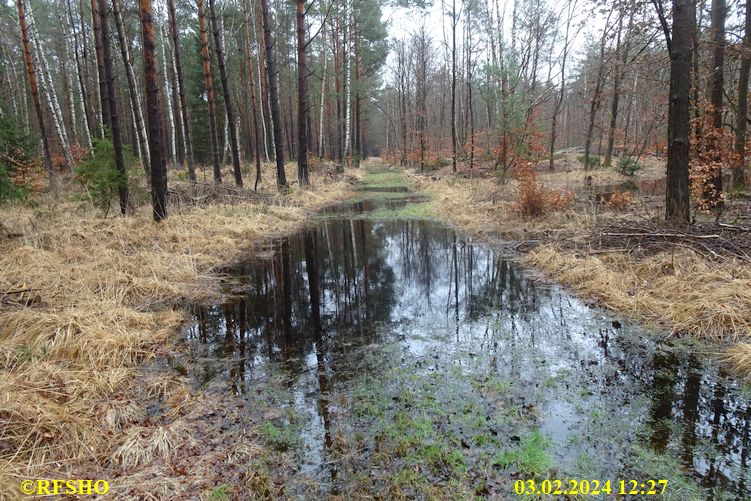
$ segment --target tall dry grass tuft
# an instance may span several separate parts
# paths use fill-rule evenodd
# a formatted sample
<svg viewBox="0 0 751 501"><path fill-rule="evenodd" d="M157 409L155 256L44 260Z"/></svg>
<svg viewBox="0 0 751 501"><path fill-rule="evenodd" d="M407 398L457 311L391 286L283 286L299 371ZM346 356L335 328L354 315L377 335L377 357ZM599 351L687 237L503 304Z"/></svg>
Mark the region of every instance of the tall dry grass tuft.
<svg viewBox="0 0 751 501"><path fill-rule="evenodd" d="M737 341L751 338L751 270L740 261L716 263L703 258L692 250L682 249L674 253L666 252L635 260L628 255L618 252L580 257L558 250L552 245L542 245L524 257L524 261L585 295L595 296L605 306L648 321L665 329L672 334L687 333L714 340Z"/></svg>
<svg viewBox="0 0 751 501"><path fill-rule="evenodd" d="M224 204L201 205L201 201L173 206L165 223L153 224L150 210L144 206L127 218L113 217L106 219L86 205L37 200L35 205L0 208L0 432L0 485L16 486L22 478L38 478L64 467L73 472L77 463L115 464L125 469L159 458L168 458L176 446L188 439L174 425L156 429L146 426L145 406L156 398L162 400L171 419L191 400L185 382L178 378L160 378L138 369L142 362L169 350L173 338L185 319L183 304L216 300L221 296L219 270L269 238L292 232L306 222L309 212L349 195L350 182L332 180L322 168L312 174L313 189L303 191L293 185L284 196L277 193L269 170L262 202L246 191Z"/></svg>

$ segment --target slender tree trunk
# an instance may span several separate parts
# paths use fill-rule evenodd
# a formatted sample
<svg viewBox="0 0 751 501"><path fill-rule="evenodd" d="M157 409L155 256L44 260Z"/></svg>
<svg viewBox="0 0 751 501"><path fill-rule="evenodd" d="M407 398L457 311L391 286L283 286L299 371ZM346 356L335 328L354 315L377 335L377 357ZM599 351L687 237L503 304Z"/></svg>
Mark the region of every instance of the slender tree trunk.
<svg viewBox="0 0 751 501"><path fill-rule="evenodd" d="M133 68L129 45L126 37L122 15L122 9L121 0L112 0L113 4L113 9L118 38L125 69L129 92L130 102L135 120L136 132L139 146L142 156L142 164L148 180L149 172L150 159L142 110L141 107L141 98Z"/></svg>
<svg viewBox="0 0 751 501"><path fill-rule="evenodd" d="M565 32L564 45L561 58L561 86L560 91L555 101L553 113L551 121L551 134L549 152L549 170L554 171L554 161L556 137L556 128L558 116L565 97L565 90L566 86L565 73L569 47L569 36L570 28L574 13L576 8L577 0L569 0L567 7L567 16Z"/></svg>
<svg viewBox="0 0 751 501"><path fill-rule="evenodd" d="M171 36L173 41L174 53L175 75L180 100L181 116L183 123L183 131L186 151L188 174L189 178L192 182L196 182L195 165L192 143L192 135L189 111L184 84L179 44L179 34L176 23L176 17L175 0L167 0Z"/></svg>
<svg viewBox="0 0 751 501"><path fill-rule="evenodd" d="M723 126L722 122L723 114L724 76L725 22L727 14L726 0L712 0L711 15L711 29L713 44L713 70L709 80L709 87L708 92L712 108L711 113L713 128L719 131ZM721 164L722 160L719 153L723 149L721 144L716 144L713 149L718 155L716 159L717 166L710 182L711 187L708 191L707 196L712 207L718 207L722 205L723 178Z"/></svg>
<svg viewBox="0 0 751 501"><path fill-rule="evenodd" d="M245 32L245 47L248 69L248 78L249 92L251 99L253 122L254 137L255 143L254 145L255 155L256 177L254 187L256 191L258 185L261 180L261 170L260 149L258 115L253 71L253 66L250 31L250 25L251 21L250 12L251 9L250 0L243 0Z"/></svg>
<svg viewBox="0 0 751 501"><path fill-rule="evenodd" d="M253 30L253 35L256 41L258 63L256 67L257 71L259 90L258 95L259 101L258 106L263 136L263 146L265 159L267 163L270 161L269 152L269 140L267 130L266 114L265 109L266 104L264 88L265 77L264 66L264 49L265 45L262 44L260 39L257 34L255 16L255 6L252 6L250 11ZM256 186L260 181L260 177L256 180Z"/></svg>
<svg viewBox="0 0 751 501"><path fill-rule="evenodd" d="M107 7L106 0L92 0L92 8L96 7L94 15L98 15L100 22L100 31L102 43L104 74L99 76L100 80L104 80L106 85L106 91L105 95L107 102L101 105L108 108L110 133L114 149L116 168L121 177L118 187L121 214L125 216L128 206L128 187L127 172L124 160L121 125L117 103L117 90L113 63L110 51L109 23L107 17Z"/></svg>
<svg viewBox="0 0 751 501"><path fill-rule="evenodd" d="M277 83L277 74L276 59L273 50L274 45L271 35L271 30L268 7L268 0L260 0L262 12L262 18L267 67L268 86L272 119L273 125L274 143L276 158L277 184L280 189L286 186L286 177L284 169L284 157L282 143L282 126L279 105L279 99Z"/></svg>
<svg viewBox="0 0 751 501"><path fill-rule="evenodd" d="M610 167L612 162L615 134L619 109L620 93L620 86L623 75L628 59L629 46L628 40L621 46L622 14L619 22L619 26L617 34L616 50L622 50L620 62L621 66L618 68L618 61L614 70L613 81L613 94L611 104L611 111L606 150L603 165L605 167ZM631 13L627 30L627 37L631 32L632 23L633 17L633 11Z"/></svg>
<svg viewBox="0 0 751 501"><path fill-rule="evenodd" d="M308 97L307 72L305 30L305 9L304 0L296 0L296 7L297 56L297 84L298 88L297 111L298 145L298 181L301 186L305 186L309 185L308 169L308 129L307 131Z"/></svg>
<svg viewBox="0 0 751 501"><path fill-rule="evenodd" d="M345 0L345 27L344 59L345 85L345 101L344 105L345 117L344 145L343 158L346 163L349 167L350 159L351 127L351 32L351 0Z"/></svg>
<svg viewBox="0 0 751 501"><path fill-rule="evenodd" d="M164 87L164 99L166 106L166 119L168 131L168 143L169 149L166 153L168 162L174 166L177 148L176 139L175 122L174 118L171 83L168 74L167 62L168 58L167 45L165 31L165 17L161 7L157 6L157 17L159 20L159 30L158 34L161 53L161 59L162 79Z"/></svg>
<svg viewBox="0 0 751 501"><path fill-rule="evenodd" d="M143 35L143 54L146 96L147 124L151 163L150 168L153 217L156 222L162 221L167 216L166 205L167 180L166 167L163 157L160 110L158 100L159 91L157 77L155 41L151 0L139 0L140 13Z"/></svg>
<svg viewBox="0 0 751 501"><path fill-rule="evenodd" d="M605 54L607 35L609 31L608 23L613 10L611 6L611 10L605 25L600 43L600 48L599 61L594 91L590 105L588 126L585 140L584 167L585 171L589 169L589 161L593 137L596 115L601 103L601 99L602 89L604 82Z"/></svg>
<svg viewBox="0 0 751 501"><path fill-rule="evenodd" d="M323 159L324 153L324 117L326 92L327 66L328 61L326 53L326 41L325 20L321 21L325 23L322 29L322 47L321 56L323 60L323 64L321 84L320 98L318 138L318 157Z"/></svg>
<svg viewBox="0 0 751 501"><path fill-rule="evenodd" d="M90 148L92 144L91 135L93 131L88 103L88 93L86 89L85 74L85 70L82 66L81 58L79 52L79 42L71 5L70 0L66 0L67 8L67 20L73 44L73 52L76 63L77 88L81 105L81 110L84 116L84 129L86 140L86 145Z"/></svg>
<svg viewBox="0 0 751 501"><path fill-rule="evenodd" d="M452 67L451 88L451 118L452 152L452 172L457 173L457 143L456 120L456 96L457 74L456 49L456 29L457 25L456 4L455 0L452 0L452 37L451 60ZM514 2L514 8L516 8L516 2Z"/></svg>
<svg viewBox="0 0 751 501"><path fill-rule="evenodd" d="M672 34L669 46L671 63L668 122L668 151L666 201L666 220L684 223L689 222L689 110L692 56L693 17L691 0L673 0L673 19Z"/></svg>
<svg viewBox="0 0 751 501"><path fill-rule="evenodd" d="M43 150L44 165L50 179L50 185L56 198L58 194L57 185L57 176L52 167L51 153L44 118L44 113L42 107L37 84L37 76L34 66L28 29L25 12L24 0L16 0L20 28L24 59L26 66L30 89L37 118L38 124Z"/></svg>
<svg viewBox="0 0 751 501"><path fill-rule="evenodd" d="M748 105L748 95L749 75L751 68L751 2L747 1L745 7L745 25L743 43L743 51L738 83L738 105L736 121L735 142L735 151L738 157L733 168L733 182L735 190L745 190L746 186L745 174L746 158L746 140Z"/></svg>
<svg viewBox="0 0 751 501"><path fill-rule="evenodd" d="M98 0L91 0L92 16L92 25L94 36L95 50L97 66L97 75L99 94L99 106L101 118L101 124L100 137L104 137L104 129L110 126L109 107L104 105L106 99L107 83L100 77L105 73L101 32L100 19L96 13L98 9L97 4Z"/></svg>
<svg viewBox="0 0 751 501"><path fill-rule="evenodd" d="M228 126L229 139L232 156L234 178L236 186L243 187L243 182L239 154L236 125L232 103L232 98L229 86L227 72L225 62L224 50L219 23L216 15L215 0L209 0L209 8L213 31L214 40L225 104L226 117Z"/></svg>
<svg viewBox="0 0 751 501"><path fill-rule="evenodd" d="M45 53L43 44L39 36L30 3L28 1L26 13L28 17L28 28L30 39L37 53L38 57L41 85L47 97L47 101L53 118L53 122L61 149L68 167L73 166L73 161L58 99L54 87L54 83L46 61Z"/></svg>
<svg viewBox="0 0 751 501"><path fill-rule="evenodd" d="M218 127L216 113L216 108L210 57L208 35L207 31L205 5L204 0L197 0L199 23L199 33L201 44L201 50L203 65L204 80L207 97L212 153L214 182L218 184L222 182L218 133Z"/></svg>

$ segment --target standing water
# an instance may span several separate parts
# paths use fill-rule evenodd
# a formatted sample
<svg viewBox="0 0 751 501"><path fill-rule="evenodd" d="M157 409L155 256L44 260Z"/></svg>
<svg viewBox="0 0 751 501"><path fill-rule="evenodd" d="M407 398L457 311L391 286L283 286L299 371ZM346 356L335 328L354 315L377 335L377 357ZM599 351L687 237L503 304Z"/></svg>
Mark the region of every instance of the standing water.
<svg viewBox="0 0 751 501"><path fill-rule="evenodd" d="M480 245L433 220L402 218L414 198L398 199L392 191L388 198L343 206L330 212L314 227L276 243L266 254L234 269L233 298L224 305L195 308L195 320L187 332L191 360L186 365L196 385L246 400L252 426L269 454L247 469L266 472L280 491L289 496L312 499L334 495L420 498L513 497L515 480L567 479L612 480L612 498L618 493L620 480L669 480L662 498L698 499L751 497L748 466L751 395L701 352L702 347L680 339L670 343L580 301L560 287L540 281L508 257L487 246Z"/></svg>

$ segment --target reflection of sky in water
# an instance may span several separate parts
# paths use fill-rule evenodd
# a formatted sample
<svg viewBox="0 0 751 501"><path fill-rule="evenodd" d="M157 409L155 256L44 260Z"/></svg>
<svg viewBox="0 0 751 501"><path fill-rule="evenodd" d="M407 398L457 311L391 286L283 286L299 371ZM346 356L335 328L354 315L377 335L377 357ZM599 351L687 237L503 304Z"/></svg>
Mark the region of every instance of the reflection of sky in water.
<svg viewBox="0 0 751 501"><path fill-rule="evenodd" d="M194 377L203 383L252 396L247 384L271 377L285 377L295 412L301 417L305 446L302 471L315 476L326 472L326 437L335 414L337 395L349 391L349 382L363 374L357 358L397 342L403 358L431 361L435 368L457 367L464 373L489 374L510 381L518 404L534 411L539 428L552 440L551 452L559 471L599 478L624 478L631 446L640 440L660 452L671 452L708 486L717 485L746 494L749 415L748 399L712 364L685 350L667 349L646 338L639 329L628 325L618 328L599 310L590 308L561 289L526 278L523 270L485 246L477 245L434 223L413 221L326 220L307 236L293 236L270 260L244 266L237 271L243 290L231 304L197 310L196 321L187 334L199 363ZM319 288L321 325L317 328L311 314L310 280L317 280L307 261L314 258ZM584 456L590 458L587 467L581 465Z"/></svg>

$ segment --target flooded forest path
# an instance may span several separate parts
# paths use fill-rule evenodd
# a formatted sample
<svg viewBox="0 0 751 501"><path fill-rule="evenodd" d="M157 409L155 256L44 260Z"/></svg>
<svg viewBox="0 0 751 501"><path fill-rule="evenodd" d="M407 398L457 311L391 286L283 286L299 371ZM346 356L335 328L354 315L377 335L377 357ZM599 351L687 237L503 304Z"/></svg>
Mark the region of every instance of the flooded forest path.
<svg viewBox="0 0 751 501"><path fill-rule="evenodd" d="M402 172L374 163L352 199L325 212L307 230L274 243L262 253L232 269L231 299L223 304L193 307L193 321L185 332L186 356L173 364L199 388L241 401L247 411L236 426L247 426L260 446L245 478L245 488L258 496L316 499L327 498L454 499L515 497L515 481L558 479L570 490L568 479L598 481L601 498L619 498L621 483L668 480L662 499L734 499L751 497L748 463L751 393L740 383L727 376L696 341L674 339L670 341L579 300L559 286L545 282L517 264L515 257L474 241L439 221L427 197L410 191Z"/></svg>

